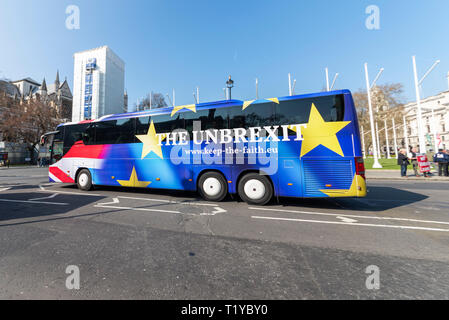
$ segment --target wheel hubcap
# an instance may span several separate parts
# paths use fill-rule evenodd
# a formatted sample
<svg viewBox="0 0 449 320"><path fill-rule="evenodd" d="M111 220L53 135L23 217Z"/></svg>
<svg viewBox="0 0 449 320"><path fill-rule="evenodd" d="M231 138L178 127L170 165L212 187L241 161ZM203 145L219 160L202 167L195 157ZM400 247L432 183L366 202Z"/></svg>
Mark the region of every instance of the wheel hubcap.
<svg viewBox="0 0 449 320"><path fill-rule="evenodd" d="M209 177L211 178L207 178L203 183L203 189L205 193L209 196L215 196L219 194L221 192L222 188L220 181L216 178Z"/></svg>
<svg viewBox="0 0 449 320"><path fill-rule="evenodd" d="M83 187L85 187L86 186L88 181L88 177L86 173L85 175L84 173L80 175L79 178L79 184Z"/></svg>
<svg viewBox="0 0 449 320"><path fill-rule="evenodd" d="M262 198L265 194L266 190L265 185L260 181L255 179L251 179L246 182L244 186L244 191L247 197L253 200L258 200Z"/></svg>

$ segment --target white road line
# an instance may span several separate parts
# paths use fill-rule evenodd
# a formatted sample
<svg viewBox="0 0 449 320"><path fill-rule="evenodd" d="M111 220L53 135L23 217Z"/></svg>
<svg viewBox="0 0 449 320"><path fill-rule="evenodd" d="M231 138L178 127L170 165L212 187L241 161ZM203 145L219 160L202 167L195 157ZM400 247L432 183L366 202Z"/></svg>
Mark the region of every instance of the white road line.
<svg viewBox="0 0 449 320"><path fill-rule="evenodd" d="M125 197L120 196L113 198L111 202L101 203L94 206L96 207L107 208L122 209L126 210L149 211L156 212L173 213L182 214L182 212L173 210L154 209L146 208L125 207L119 206L111 206L111 204L116 204L120 203L119 197L120 198L136 200L145 200L149 201L162 202L168 204L174 204L191 205L194 203L186 203L160 199L137 198L135 197ZM228 212L220 207L214 206L215 211L208 213L201 213L198 215L205 216L212 216L221 213ZM212 205L210 204L202 204L205 205Z"/></svg>
<svg viewBox="0 0 449 320"><path fill-rule="evenodd" d="M50 202L39 201L21 200L4 199L0 199L0 201L7 202L27 203L40 204L60 205L69 205L68 203L64 203Z"/></svg>
<svg viewBox="0 0 449 320"><path fill-rule="evenodd" d="M194 205L205 206L210 206L215 207L218 205L216 204L206 203L202 203L191 201L186 202L178 201L166 200L162 199L144 198L133 197L119 196L118 198L128 199L135 200L142 200L147 201L162 202L172 204Z"/></svg>
<svg viewBox="0 0 449 320"><path fill-rule="evenodd" d="M327 216L338 217L336 216L343 217L355 218L368 219L383 220L402 221L422 223L437 224L442 224L449 225L449 222L437 221L424 220L410 219L403 218L385 217L364 216L358 215L336 214L330 213L310 212L304 211L288 210L280 209L266 208L252 207L248 208L252 210L267 211L283 212L290 213L295 213L311 215L316 215Z"/></svg>
<svg viewBox="0 0 449 320"><path fill-rule="evenodd" d="M50 190L46 190L43 185L39 185L40 190L43 192L50 192L54 193L69 194L76 195L91 196L95 196L99 197L104 195L90 193L72 192L68 191Z"/></svg>
<svg viewBox="0 0 449 320"><path fill-rule="evenodd" d="M105 206L99 204L94 206L95 207L106 208L119 209L127 210L146 211L155 212L174 213L181 214L181 212L179 211L164 210L158 209L139 208L130 207L108 206L110 205Z"/></svg>
<svg viewBox="0 0 449 320"><path fill-rule="evenodd" d="M47 199L51 199L57 196L59 194L55 193L47 197L43 197L37 198L29 199L29 201L42 200Z"/></svg>
<svg viewBox="0 0 449 320"><path fill-rule="evenodd" d="M366 224L360 223L355 223L337 222L327 221L311 220L297 219L285 218L271 217L251 216L251 218L256 219L274 220L281 221L304 222L308 223L331 224L341 225L354 226L359 226L376 227L389 228L404 229L419 230L432 231L445 232L449 232L449 229L430 228L422 227L407 226L391 225Z"/></svg>

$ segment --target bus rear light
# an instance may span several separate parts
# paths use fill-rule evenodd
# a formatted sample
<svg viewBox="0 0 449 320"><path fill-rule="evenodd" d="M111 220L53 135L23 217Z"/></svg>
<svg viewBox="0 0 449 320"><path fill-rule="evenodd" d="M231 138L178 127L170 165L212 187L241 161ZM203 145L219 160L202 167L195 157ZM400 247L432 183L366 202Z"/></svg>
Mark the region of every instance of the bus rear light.
<svg viewBox="0 0 449 320"><path fill-rule="evenodd" d="M365 169L363 157L356 157L355 160L356 171L356 175L360 175L361 176L365 179L366 179L365 174Z"/></svg>

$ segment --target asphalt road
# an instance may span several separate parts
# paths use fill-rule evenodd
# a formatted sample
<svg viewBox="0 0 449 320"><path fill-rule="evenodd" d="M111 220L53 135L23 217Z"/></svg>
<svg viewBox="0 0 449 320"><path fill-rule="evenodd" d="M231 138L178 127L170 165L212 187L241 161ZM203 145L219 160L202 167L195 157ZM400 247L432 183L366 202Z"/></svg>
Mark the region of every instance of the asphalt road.
<svg viewBox="0 0 449 320"><path fill-rule="evenodd" d="M196 194L103 187L89 192L83 192L70 185L47 184L46 168L0 169L0 298L5 299L304 299L449 299L449 202L447 182L377 180L368 182L369 196L363 199L280 200L263 207L250 206L235 198L219 203L201 201ZM66 289L66 267L76 265L80 272L80 290ZM367 289L368 266L379 269L379 289Z"/></svg>

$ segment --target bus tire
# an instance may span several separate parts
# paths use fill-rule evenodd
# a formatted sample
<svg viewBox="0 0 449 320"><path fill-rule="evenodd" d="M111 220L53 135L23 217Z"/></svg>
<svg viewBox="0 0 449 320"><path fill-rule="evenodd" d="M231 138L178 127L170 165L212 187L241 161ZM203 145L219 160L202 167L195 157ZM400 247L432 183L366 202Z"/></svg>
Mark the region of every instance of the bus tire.
<svg viewBox="0 0 449 320"><path fill-rule="evenodd" d="M270 181L266 176L255 173L248 173L241 178L238 184L238 193L241 199L249 204L258 205L265 205L272 199L273 195L273 189L272 185Z"/></svg>
<svg viewBox="0 0 449 320"><path fill-rule="evenodd" d="M198 190L202 198L208 201L216 201L218 202L223 200L226 196L228 192L228 186L226 180L223 175L217 172L210 171L212 172L207 172L201 175L198 181Z"/></svg>
<svg viewBox="0 0 449 320"><path fill-rule="evenodd" d="M92 180L90 172L88 169L82 169L78 174L76 179L77 185L80 190L88 191L92 189Z"/></svg>

